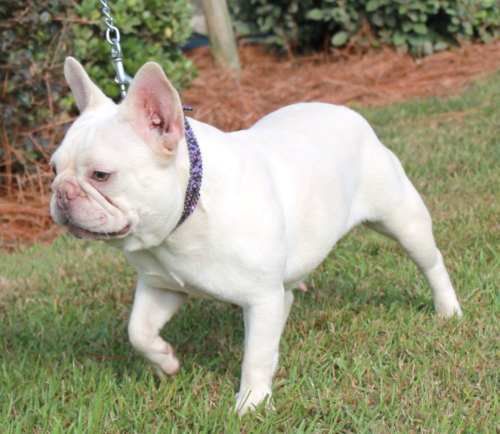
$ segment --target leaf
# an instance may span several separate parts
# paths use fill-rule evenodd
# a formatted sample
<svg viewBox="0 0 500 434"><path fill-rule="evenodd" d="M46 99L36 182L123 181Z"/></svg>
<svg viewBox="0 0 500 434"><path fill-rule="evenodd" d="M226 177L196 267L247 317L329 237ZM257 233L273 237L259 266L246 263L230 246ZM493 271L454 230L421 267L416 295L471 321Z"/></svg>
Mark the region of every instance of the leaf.
<svg viewBox="0 0 500 434"><path fill-rule="evenodd" d="M349 34L348 33L344 31L339 31L341 32L337 32L332 38L332 44L335 46L339 46L343 45L347 42L349 38Z"/></svg>
<svg viewBox="0 0 500 434"><path fill-rule="evenodd" d="M426 38L422 36L420 36L408 35L408 40L409 44L413 47L423 47L426 41Z"/></svg>
<svg viewBox="0 0 500 434"><path fill-rule="evenodd" d="M372 12L379 8L379 1L377 0L369 0L367 4L366 5L365 10L368 12Z"/></svg>
<svg viewBox="0 0 500 434"><path fill-rule="evenodd" d="M28 107L32 106L31 105L31 98L29 93L25 92L22 92L16 95L16 99L25 106Z"/></svg>
<svg viewBox="0 0 500 434"><path fill-rule="evenodd" d="M449 46L449 44L448 43L444 41L441 41L434 44L434 51L442 51L448 48Z"/></svg>
<svg viewBox="0 0 500 434"><path fill-rule="evenodd" d="M49 12L45 11L40 15L40 22L44 24L48 22L50 20L51 16Z"/></svg>
<svg viewBox="0 0 500 434"><path fill-rule="evenodd" d="M491 43L493 41L493 37L489 34L486 32L480 32L480 36L482 41L485 43Z"/></svg>
<svg viewBox="0 0 500 434"><path fill-rule="evenodd" d="M419 18L417 13L413 11L409 11L407 15L410 19L411 20L414 22L418 22L418 20Z"/></svg>
<svg viewBox="0 0 500 434"><path fill-rule="evenodd" d="M404 33L400 32L394 32L393 36L392 34L392 39L393 43L397 46L403 45L406 41L406 36Z"/></svg>
<svg viewBox="0 0 500 434"><path fill-rule="evenodd" d="M471 24L467 22L465 23L463 23L463 28L466 34L469 35L473 35L473 29Z"/></svg>
<svg viewBox="0 0 500 434"><path fill-rule="evenodd" d="M325 15L322 9L312 9L307 13L306 18L311 20L315 20L320 21L318 20L323 20Z"/></svg>
<svg viewBox="0 0 500 434"><path fill-rule="evenodd" d="M413 29L417 34L423 35L427 34L428 30L426 25L421 23L417 23L412 25Z"/></svg>
<svg viewBox="0 0 500 434"><path fill-rule="evenodd" d="M413 26L411 22L409 21L403 21L402 26L401 25L403 32L407 33L410 32Z"/></svg>

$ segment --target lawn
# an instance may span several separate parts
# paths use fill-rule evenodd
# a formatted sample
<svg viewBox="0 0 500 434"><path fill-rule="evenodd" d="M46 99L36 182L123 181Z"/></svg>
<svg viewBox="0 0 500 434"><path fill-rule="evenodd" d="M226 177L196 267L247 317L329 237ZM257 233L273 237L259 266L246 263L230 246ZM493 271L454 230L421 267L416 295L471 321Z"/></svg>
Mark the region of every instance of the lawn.
<svg viewBox="0 0 500 434"><path fill-rule="evenodd" d="M500 427L500 75L494 75L474 85L466 94L448 99L415 101L382 107L358 108L368 119L384 143L396 153L432 213L437 243L443 254L464 312L463 319L442 320L433 311L430 289L412 263L394 243L366 229L357 228L339 242L326 261L309 277L309 293L298 293L281 342L281 359L274 385L274 412L264 411L244 416L242 420L228 413L238 386L242 359L243 325L241 310L222 303L194 300L185 304L163 332L181 357L182 369L174 379L157 380L128 342L127 325L134 293L135 272L120 253L98 243L89 243L62 236L49 246L37 245L10 253L0 251L0 432L5 433L378 433L499 433Z"/></svg>

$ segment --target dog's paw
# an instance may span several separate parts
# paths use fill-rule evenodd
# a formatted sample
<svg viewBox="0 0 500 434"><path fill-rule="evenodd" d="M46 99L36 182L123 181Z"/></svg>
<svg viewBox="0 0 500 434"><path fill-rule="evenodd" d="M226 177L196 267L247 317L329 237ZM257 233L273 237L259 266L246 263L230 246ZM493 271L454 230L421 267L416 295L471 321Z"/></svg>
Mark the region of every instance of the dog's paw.
<svg viewBox="0 0 500 434"><path fill-rule="evenodd" d="M265 390L252 390L245 393L240 392L235 395L236 403L232 409L232 411L237 413L241 416L249 411L252 411L258 408L263 404L266 410L274 411L275 409L270 402L272 394L270 389Z"/></svg>
<svg viewBox="0 0 500 434"><path fill-rule="evenodd" d="M458 317L462 317L462 312L460 306L454 292L447 294L441 294L435 299L434 303L436 312L441 316L445 318L449 318L455 315Z"/></svg>
<svg viewBox="0 0 500 434"><path fill-rule="evenodd" d="M160 378L161 378L166 374L170 376L174 376L180 369L180 363L176 356L173 348L167 343L165 343L165 347L162 351L160 356L156 355L154 361L150 360L150 363L154 373Z"/></svg>
<svg viewBox="0 0 500 434"><path fill-rule="evenodd" d="M450 318L456 315L458 317L462 317L463 315L462 311L458 303L455 304L447 306L437 306L435 307L438 314L440 316L444 318Z"/></svg>

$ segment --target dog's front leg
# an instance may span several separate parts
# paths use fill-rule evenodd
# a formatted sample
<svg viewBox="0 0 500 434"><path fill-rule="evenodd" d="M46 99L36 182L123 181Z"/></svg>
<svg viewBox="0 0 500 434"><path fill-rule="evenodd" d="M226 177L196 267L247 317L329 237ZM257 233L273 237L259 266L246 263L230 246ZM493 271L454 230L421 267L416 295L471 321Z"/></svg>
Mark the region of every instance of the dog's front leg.
<svg viewBox="0 0 500 434"><path fill-rule="evenodd" d="M244 308L245 336L245 349L240 390L236 397L236 403L235 410L242 414L258 406L266 397L271 398L271 385L278 355L278 348L284 320L285 298L284 288L270 292L266 297L245 307Z"/></svg>
<svg viewBox="0 0 500 434"><path fill-rule="evenodd" d="M139 279L136 291L133 308L128 329L130 340L135 349L147 359L153 368L154 372L160 377L165 373L169 375L173 375L178 372L180 365L178 359L175 357L173 348L161 338L159 333L163 327L179 309L186 299L188 295L182 293L163 289L158 289L150 286Z"/></svg>

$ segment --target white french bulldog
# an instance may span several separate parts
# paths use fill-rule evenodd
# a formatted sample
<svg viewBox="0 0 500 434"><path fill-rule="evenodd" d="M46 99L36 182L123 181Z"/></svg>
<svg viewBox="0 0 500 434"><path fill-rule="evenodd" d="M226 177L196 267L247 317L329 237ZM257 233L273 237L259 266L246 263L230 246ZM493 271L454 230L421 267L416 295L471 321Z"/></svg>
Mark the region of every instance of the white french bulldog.
<svg viewBox="0 0 500 434"><path fill-rule="evenodd" d="M429 213L395 155L380 143L370 125L358 114L347 108L321 103L305 103L288 106L268 115L247 130L227 133L192 119L188 120L198 140L203 160L203 175L199 200L190 216L178 227L184 208L191 165L185 134L184 118L180 98L158 64L148 62L138 72L123 103L116 105L93 84L81 65L71 57L65 62L65 75L81 112L51 160L57 174L53 184L51 214L57 223L67 225L69 232L81 238L102 240L123 251L138 273L139 277L129 328L130 343L149 361L157 375L178 373L179 363L172 348L158 333L180 307L189 295L228 302L241 306L244 314L245 347L240 390L236 397L235 409L242 414L271 396L272 378L278 363L278 350L281 333L293 302L292 290L303 286L303 282L328 254L339 239L360 222L397 241L422 272L431 288L436 311L445 316L461 315L461 310L440 253L435 246Z"/></svg>

